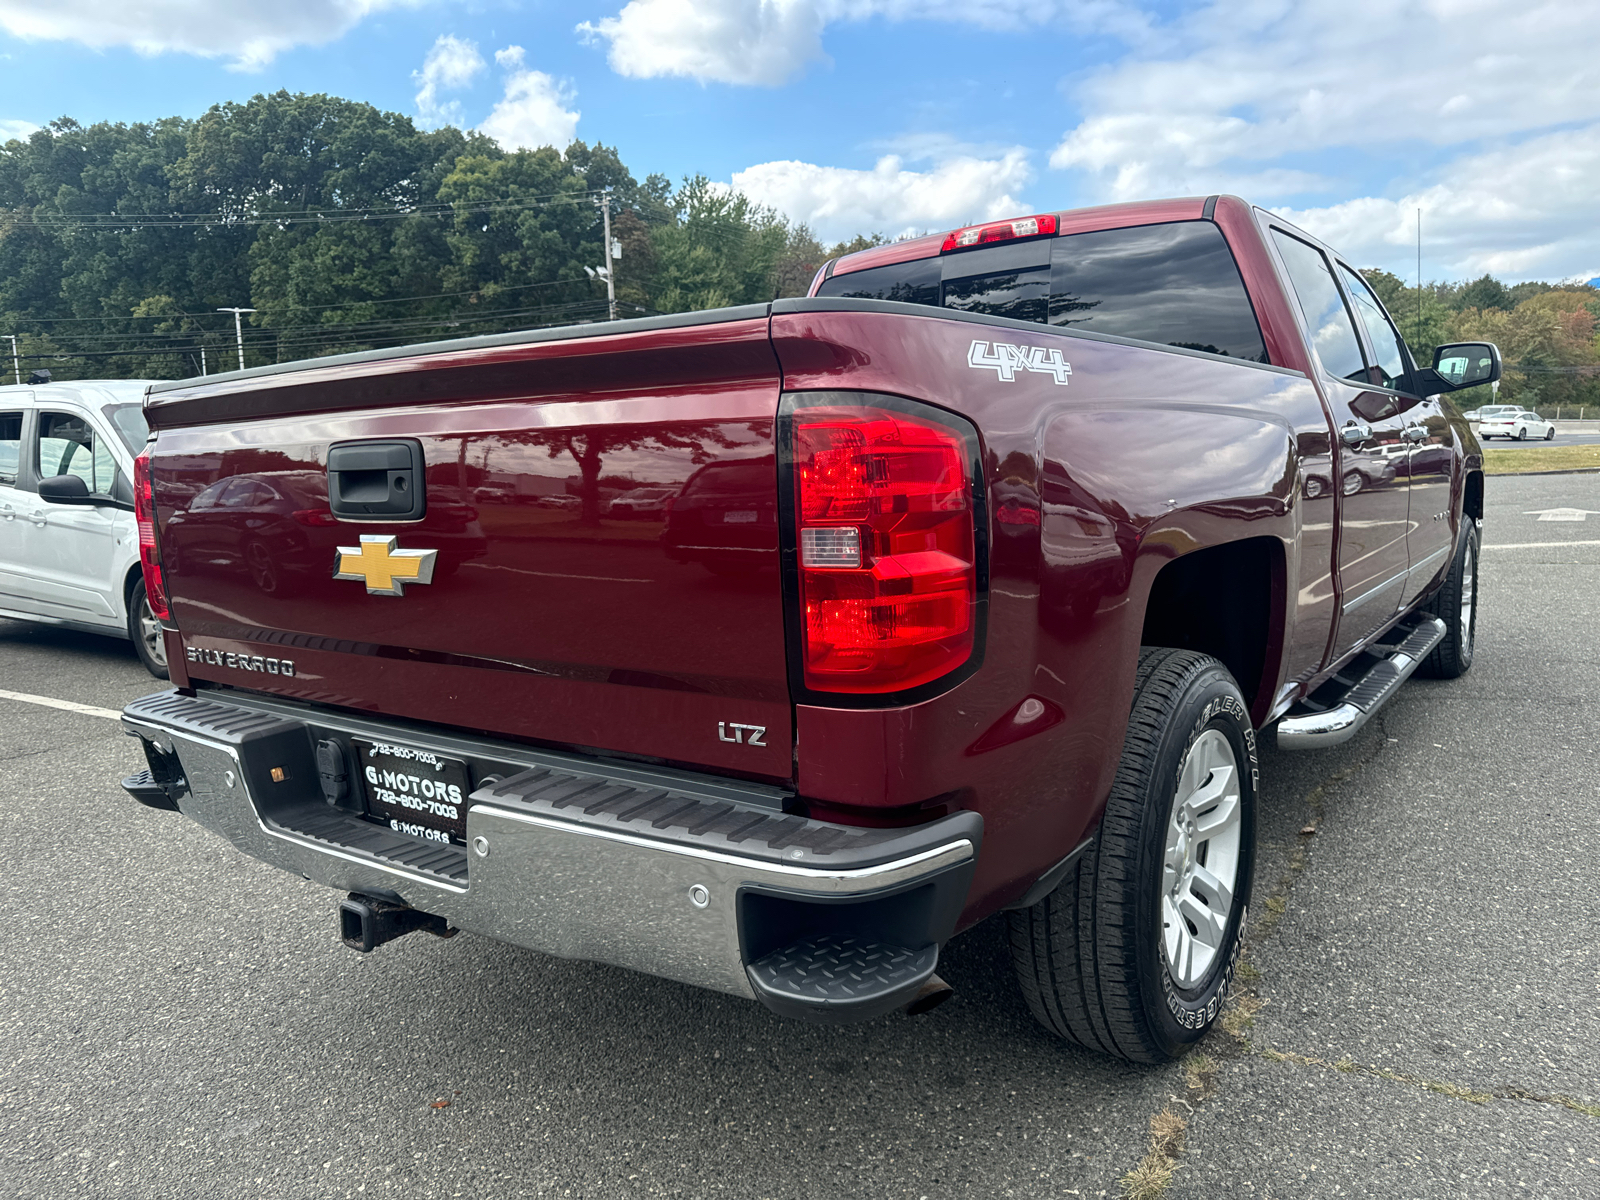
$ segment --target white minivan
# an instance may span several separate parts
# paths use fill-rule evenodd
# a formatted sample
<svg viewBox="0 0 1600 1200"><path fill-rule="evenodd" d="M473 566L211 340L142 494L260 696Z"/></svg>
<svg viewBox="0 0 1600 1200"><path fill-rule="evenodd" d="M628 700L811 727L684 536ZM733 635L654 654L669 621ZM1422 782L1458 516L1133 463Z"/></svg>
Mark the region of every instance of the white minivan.
<svg viewBox="0 0 1600 1200"><path fill-rule="evenodd" d="M160 679L168 676L161 629L150 610L142 578L133 489L133 461L148 439L142 407L146 381L83 382L0 387L0 615L130 639L146 668Z"/></svg>

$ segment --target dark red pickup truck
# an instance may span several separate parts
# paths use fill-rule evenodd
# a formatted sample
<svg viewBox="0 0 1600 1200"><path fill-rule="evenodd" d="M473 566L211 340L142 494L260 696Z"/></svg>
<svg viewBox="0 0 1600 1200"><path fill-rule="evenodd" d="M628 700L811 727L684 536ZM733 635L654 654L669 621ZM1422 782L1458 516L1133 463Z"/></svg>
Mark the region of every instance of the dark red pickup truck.
<svg viewBox="0 0 1600 1200"><path fill-rule="evenodd" d="M938 1001L938 949L957 932L1004 910L1023 992L1042 1023L1085 1045L1144 1062L1179 1053L1214 1021L1230 980L1252 886L1259 729L1290 748L1347 739L1415 668L1453 677L1470 666L1483 473L1477 444L1441 394L1499 377L1493 345L1453 345L1419 368L1359 274L1317 240L1230 196L1049 213L876 248L827 264L805 300L365 353L153 386L136 484L145 578L164 626L174 688L126 708L150 767L124 784L143 803L181 811L257 858L342 890L341 936L363 951L411 930L472 932L558 955L599 960L758 1000L777 1013L835 1022Z"/></svg>

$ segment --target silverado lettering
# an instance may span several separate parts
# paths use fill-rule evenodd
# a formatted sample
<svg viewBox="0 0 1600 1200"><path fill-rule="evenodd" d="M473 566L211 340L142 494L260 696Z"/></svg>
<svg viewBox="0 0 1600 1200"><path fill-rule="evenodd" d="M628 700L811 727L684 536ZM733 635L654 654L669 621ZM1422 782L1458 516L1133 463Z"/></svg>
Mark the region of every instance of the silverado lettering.
<svg viewBox="0 0 1600 1200"><path fill-rule="evenodd" d="M1414 671L1454 679L1472 666L1483 485L1482 453L1447 393L1499 378L1495 346L1461 342L1418 364L1362 276L1326 244L1233 196L1041 214L858 251L829 264L806 297L741 308L412 346L151 385L144 409L153 437L135 465L140 521L170 647L192 630L226 641L295 640L296 662L189 645L172 657L172 688L125 709L161 784L136 794L190 815L255 857L340 890L345 941L361 950L413 928L468 929L509 943L624 966L755 1000L780 1015L834 1023L937 1002L940 947L983 919L1003 919L1023 997L1045 1027L1083 1046L1143 1063L1182 1055L1223 1011L1253 895L1261 735L1289 750L1351 738ZM284 495L325 497L330 514L257 551L246 510L195 502L243 482ZM353 556L351 521L374 565L416 583L402 604L329 576Z"/></svg>

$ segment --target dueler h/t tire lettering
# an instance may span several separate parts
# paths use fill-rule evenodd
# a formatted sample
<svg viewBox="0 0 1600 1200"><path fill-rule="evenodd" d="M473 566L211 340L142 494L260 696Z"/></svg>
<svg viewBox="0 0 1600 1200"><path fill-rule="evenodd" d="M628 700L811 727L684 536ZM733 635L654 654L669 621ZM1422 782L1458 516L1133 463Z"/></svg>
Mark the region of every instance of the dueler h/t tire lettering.
<svg viewBox="0 0 1600 1200"><path fill-rule="evenodd" d="M1255 737L1242 695L1228 671L1214 658L1185 650L1146 648L1141 651L1126 740L1098 838L1052 893L1027 910L1008 914L1013 961L1025 999L1042 1025L1082 1046L1137 1062L1154 1063L1176 1057L1200 1039L1220 1013L1237 961L1253 877L1258 770ZM1169 902L1188 878L1209 879L1206 863L1233 876L1225 896L1200 884L1176 906ZM1186 912L1202 914L1200 939L1182 938L1172 923ZM1195 954L1194 940L1208 942Z"/></svg>
<svg viewBox="0 0 1600 1200"><path fill-rule="evenodd" d="M1418 667L1416 674L1426 678L1453 679L1464 675L1471 667L1474 655L1478 584L1478 566L1481 536L1476 520L1470 517L1463 517L1465 527L1459 540L1449 573L1439 591L1422 607L1422 611L1439 618L1446 625L1446 635Z"/></svg>

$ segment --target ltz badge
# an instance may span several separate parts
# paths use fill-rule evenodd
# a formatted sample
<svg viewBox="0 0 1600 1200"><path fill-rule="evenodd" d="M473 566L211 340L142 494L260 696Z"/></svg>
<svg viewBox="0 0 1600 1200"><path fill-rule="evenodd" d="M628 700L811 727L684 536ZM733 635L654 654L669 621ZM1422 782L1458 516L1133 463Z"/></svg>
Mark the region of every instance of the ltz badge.
<svg viewBox="0 0 1600 1200"><path fill-rule="evenodd" d="M361 535L359 547L337 547L333 579L363 581L369 594L403 597L405 584L431 584L438 550L396 549L397 537L381 535Z"/></svg>

